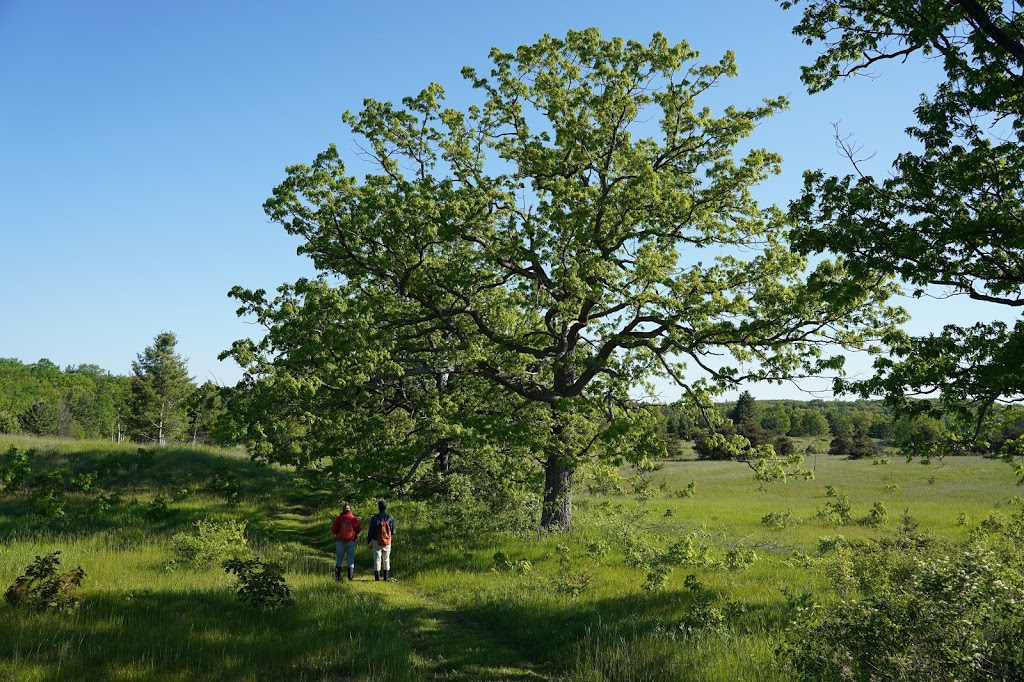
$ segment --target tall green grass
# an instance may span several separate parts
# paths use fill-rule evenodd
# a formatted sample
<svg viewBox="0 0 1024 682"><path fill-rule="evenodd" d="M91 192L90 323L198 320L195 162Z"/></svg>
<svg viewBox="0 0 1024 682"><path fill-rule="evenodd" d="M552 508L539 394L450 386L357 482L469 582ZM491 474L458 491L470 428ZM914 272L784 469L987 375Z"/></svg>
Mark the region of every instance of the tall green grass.
<svg viewBox="0 0 1024 682"><path fill-rule="evenodd" d="M827 597L827 566L812 559L822 537L872 538L899 532L905 513L921 530L949 540L961 539L988 514L1005 510L1021 491L1004 464L963 457L928 466L892 458L886 465L811 456L816 479L759 487L745 465L725 462L669 462L656 474L653 497L641 500L632 494L578 497L575 530L570 534L527 532L514 535L439 526L440 509L396 499L388 509L398 520L391 583L373 583L365 544L357 551L357 581L333 583L333 541L327 530L340 502L329 485L313 491L286 469L259 466L236 454L201 448L142 449L111 444L0 438L0 452L10 445L39 450L39 462L59 464L71 474L100 467L102 488L121 492L125 502L99 518L81 519L93 494L69 493L65 517L47 520L30 511L22 495L0 495L0 590L12 583L34 556L59 550L66 569L81 565L86 571L81 608L69 614L24 613L0 603L0 680L334 680L505 679L624 680L789 680L774 653L792 619L786 601L803 590ZM194 568L172 562L171 538L201 519L246 521L250 546L264 559L282 562L296 605L268 613L256 612L233 598L231 578L217 566ZM660 590L645 590L646 571L627 565L621 530L658 548L692 534L721 559L730 549L753 549L758 560L745 569L675 567ZM865 517L877 501L889 511L888 527L826 525L815 513L830 501L825 486L840 488L850 500L853 521ZM706 602L727 611L713 628L690 628ZM769 512L800 521L782 530L761 522ZM356 501L356 511L365 521L375 510L372 500ZM166 513L147 512L156 497L166 500ZM682 496L691 481L695 494Z"/></svg>

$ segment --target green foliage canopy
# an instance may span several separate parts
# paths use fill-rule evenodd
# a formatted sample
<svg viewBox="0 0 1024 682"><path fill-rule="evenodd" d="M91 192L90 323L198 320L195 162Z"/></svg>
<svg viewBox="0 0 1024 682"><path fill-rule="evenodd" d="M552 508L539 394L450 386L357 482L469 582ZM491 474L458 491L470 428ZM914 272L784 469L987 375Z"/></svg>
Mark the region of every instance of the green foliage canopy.
<svg viewBox="0 0 1024 682"><path fill-rule="evenodd" d="M249 373L247 383L280 415L296 407L287 420L254 415L245 429L256 452L281 460L384 460L393 455L409 468L466 433L499 452L529 454L544 469L544 525L571 525L571 487L576 468L589 456L639 459L657 452L658 442L638 440L653 414L635 405L628 392L655 376L669 377L706 409L714 392L745 380L777 380L840 368L842 360L822 352L827 343L859 346L896 317L882 305L892 289L875 278L851 287L846 263L827 260L808 273L805 261L786 247L787 219L779 209L758 207L749 188L779 170L780 156L759 148L738 157L736 147L767 117L786 106L784 98L768 99L748 110L729 106L718 116L695 101L738 71L731 52L714 64L697 63L698 53L657 33L648 44L602 37L592 28L505 52L494 48L489 76L468 67L462 72L483 99L463 111L443 107L442 87L434 83L399 106L367 99L361 112L344 115L375 171L360 181L350 175L333 144L310 165L293 166L264 208L270 217L299 238L323 278L282 287L276 299L237 287L232 293L269 331L261 342L237 342L230 352ZM708 378L689 379L687 363L703 368Z"/></svg>
<svg viewBox="0 0 1024 682"><path fill-rule="evenodd" d="M816 61L803 69L803 79L811 93L825 90L843 79L890 60L902 61L914 55L939 59L946 77L916 108L917 123L906 131L921 150L899 154L890 177L880 180L860 172L854 148L844 145L856 172L841 178L816 171L806 173L803 197L790 207L798 223L793 242L802 253L828 251L846 256L852 276L869 277L872 273L897 274L917 297L936 288L977 301L1020 309L1024 306L1024 229L1021 188L1024 184L1024 125L1020 83L1024 77L1024 18L1013 3L967 0L866 0L780 1L784 9L803 5L803 17L793 31L823 49ZM876 378L849 385L863 394L887 393L890 404L914 412L940 406L975 424L978 433L993 404L1024 400L1024 319L1011 324L997 321L965 327L948 325L940 333L918 338L896 333L887 338L892 356L878 359ZM941 394L941 403L911 402L908 395Z"/></svg>

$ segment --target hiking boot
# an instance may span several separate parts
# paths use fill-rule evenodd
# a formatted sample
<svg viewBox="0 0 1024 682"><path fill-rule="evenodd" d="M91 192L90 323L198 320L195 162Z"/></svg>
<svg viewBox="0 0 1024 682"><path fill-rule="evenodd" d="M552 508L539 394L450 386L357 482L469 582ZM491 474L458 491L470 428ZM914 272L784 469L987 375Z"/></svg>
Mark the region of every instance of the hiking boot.
<svg viewBox="0 0 1024 682"><path fill-rule="evenodd" d="M347 576L349 581L352 581L354 577L354 568L353 566L349 566Z"/></svg>
<svg viewBox="0 0 1024 682"><path fill-rule="evenodd" d="M334 580L336 581L340 581L340 574L341 568L336 566L334 570Z"/></svg>
<svg viewBox="0 0 1024 682"><path fill-rule="evenodd" d="M388 577L389 571L387 570L383 570L382 573L382 577L384 581L388 581Z"/></svg>
<svg viewBox="0 0 1024 682"><path fill-rule="evenodd" d="M375 581L379 581L380 579L380 572L378 571L374 571L374 579Z"/></svg>

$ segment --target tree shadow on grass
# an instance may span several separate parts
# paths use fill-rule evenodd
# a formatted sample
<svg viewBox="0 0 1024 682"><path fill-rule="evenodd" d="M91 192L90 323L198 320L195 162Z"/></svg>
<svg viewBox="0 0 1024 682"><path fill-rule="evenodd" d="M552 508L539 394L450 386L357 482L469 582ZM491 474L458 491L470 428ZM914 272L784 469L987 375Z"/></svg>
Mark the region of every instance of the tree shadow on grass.
<svg viewBox="0 0 1024 682"><path fill-rule="evenodd" d="M6 609L0 621L0 678L18 679L19 671L40 670L42 679L251 680L316 680L339 679L400 681L424 679L410 640L404 633L403 614L387 610L376 598L327 584L295 591L297 605L263 613L237 601L227 590L163 591L142 590L136 594L110 593L89 594L77 612L65 614L34 614Z"/></svg>
<svg viewBox="0 0 1024 682"><path fill-rule="evenodd" d="M456 611L430 606L400 606L396 609L403 621L411 628L414 644L420 653L421 663L434 679L473 682L478 680L501 681L534 681L550 679L543 671L545 666L539 666L527 660L503 639L485 631Z"/></svg>
<svg viewBox="0 0 1024 682"><path fill-rule="evenodd" d="M765 631L781 632L787 616L780 607L751 605L740 615L726 620L727 633L708 620L709 629L702 631L699 615L692 619L697 628L687 631L679 625L684 614L701 614L701 605L709 602L721 607L724 595L711 591L699 594L686 590L664 590L657 593L632 593L594 600L584 595L574 598L551 595L548 599L535 593L522 599L478 600L459 605L457 617L474 624L490 637L500 639L539 669L555 676L579 674L588 679L587 675L601 671L594 679L629 680L692 679L705 661L719 656L719 650L737 637L761 637Z"/></svg>

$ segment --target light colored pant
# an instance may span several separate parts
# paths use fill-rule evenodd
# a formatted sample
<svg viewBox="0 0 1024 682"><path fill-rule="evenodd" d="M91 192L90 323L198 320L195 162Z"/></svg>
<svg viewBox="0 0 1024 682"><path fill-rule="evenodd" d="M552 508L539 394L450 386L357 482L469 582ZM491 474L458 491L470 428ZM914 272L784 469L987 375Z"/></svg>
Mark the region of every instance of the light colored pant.
<svg viewBox="0 0 1024 682"><path fill-rule="evenodd" d="M354 567L354 560L356 545L356 541L347 541L336 540L336 566L340 567L344 566L343 559L347 558L347 566Z"/></svg>
<svg viewBox="0 0 1024 682"><path fill-rule="evenodd" d="M373 568L374 572L383 570L390 571L390 560L391 546L380 546L375 539L370 544L371 550L373 554Z"/></svg>

